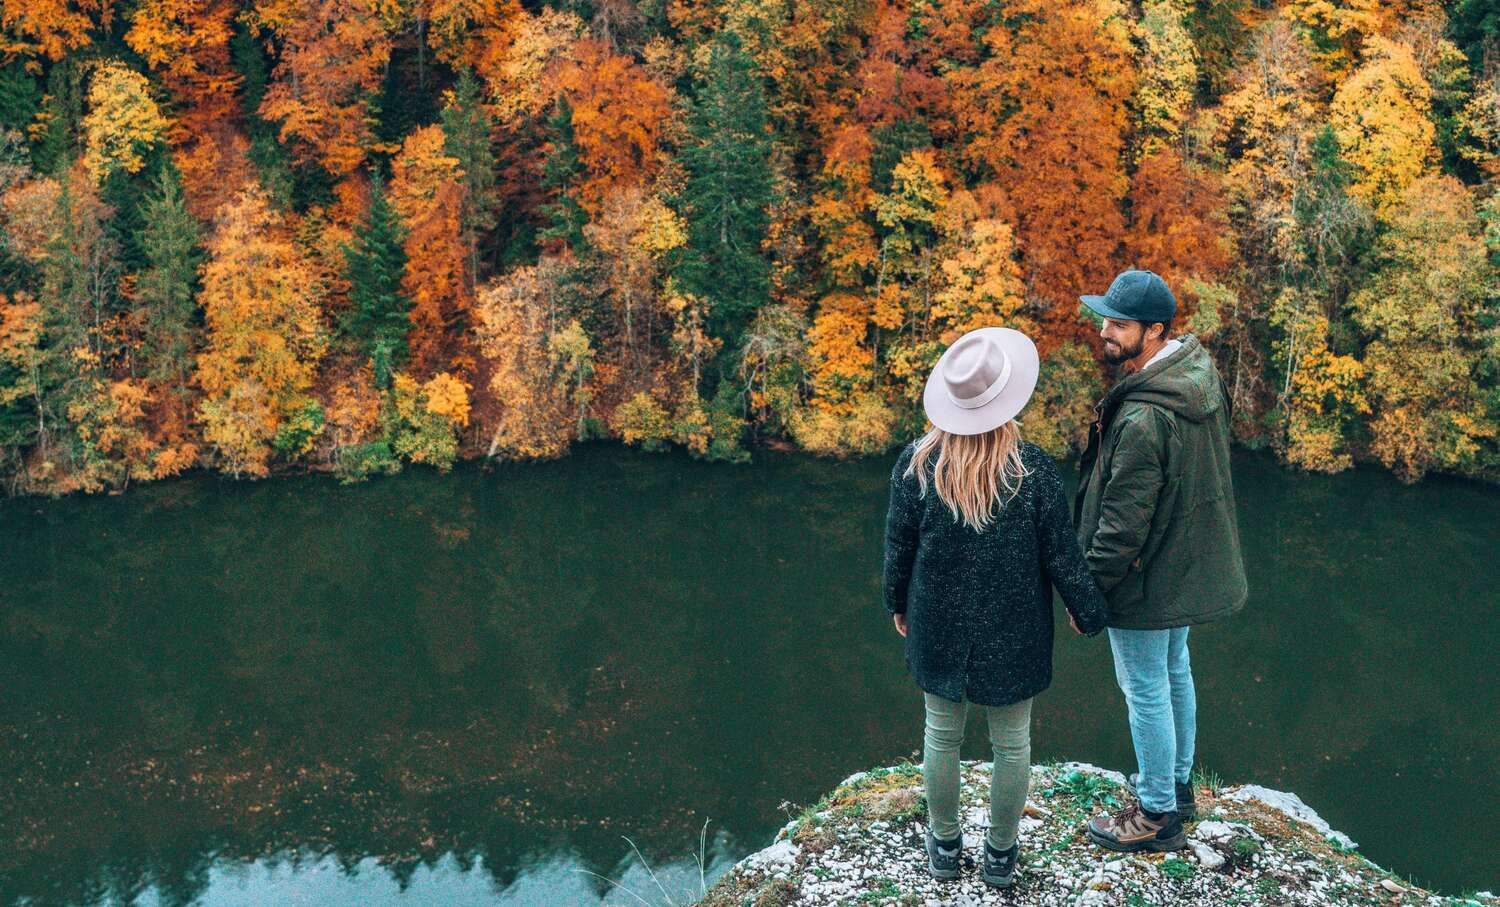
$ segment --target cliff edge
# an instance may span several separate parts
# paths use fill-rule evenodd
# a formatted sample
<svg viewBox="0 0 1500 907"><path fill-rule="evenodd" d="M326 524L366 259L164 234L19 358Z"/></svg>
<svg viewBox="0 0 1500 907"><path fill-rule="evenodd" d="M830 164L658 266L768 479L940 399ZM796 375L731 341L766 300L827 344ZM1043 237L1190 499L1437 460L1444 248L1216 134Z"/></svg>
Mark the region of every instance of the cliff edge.
<svg viewBox="0 0 1500 907"><path fill-rule="evenodd" d="M1001 893L985 886L972 864L982 845L988 819L989 762L964 762L961 777L961 814L965 843L965 872L958 881L938 882L927 876L923 846L925 815L920 766L909 763L855 774L779 831L772 845L740 861L706 893L699 907L811 907L815 905L857 905L861 907L977 907L981 905L1171 905L1175 907L1250 905L1419 905L1426 907L1500 907L1500 899L1487 892L1463 897L1437 896L1362 858L1353 840L1333 829L1295 795L1253 785L1219 786L1216 781L1198 785L1198 820L1188 823L1189 846L1173 854L1121 855L1092 845L1082 831L1089 817L1127 802L1121 774L1080 763L1035 766L1021 830L1021 860L1015 887Z"/></svg>

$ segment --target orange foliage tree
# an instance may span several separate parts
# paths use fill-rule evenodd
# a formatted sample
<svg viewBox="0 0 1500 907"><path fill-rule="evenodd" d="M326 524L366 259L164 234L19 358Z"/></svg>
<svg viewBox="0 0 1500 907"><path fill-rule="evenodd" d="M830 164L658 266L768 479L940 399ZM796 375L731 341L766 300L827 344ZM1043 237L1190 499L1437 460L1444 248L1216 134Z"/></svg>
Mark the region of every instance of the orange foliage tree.
<svg viewBox="0 0 1500 907"><path fill-rule="evenodd" d="M597 212L609 188L641 182L657 165L657 144L671 108L671 93L629 57L611 52L603 42L588 39L578 42L558 72L557 85L571 103L574 138L586 174L578 187L578 200L588 212Z"/></svg>
<svg viewBox="0 0 1500 907"><path fill-rule="evenodd" d="M40 57L52 61L61 60L71 52L90 43L92 30L108 28L113 20L113 0L0 0L0 61L7 62L17 57L28 58L28 66L35 67L34 58Z"/></svg>
<svg viewBox="0 0 1500 907"><path fill-rule="evenodd" d="M261 115L280 124L280 137L300 159L316 161L335 177L346 177L363 164L372 141L371 95L378 89L391 52L391 41L382 26L374 0L290 0L251 8L250 21L280 38L282 45L273 80L260 105Z"/></svg>
<svg viewBox="0 0 1500 907"><path fill-rule="evenodd" d="M408 229L405 245L407 263L401 286L413 303L410 313L413 329L407 337L414 370L418 375L428 375L447 367L470 373L476 363L464 344L471 301L466 270L466 249L461 237L462 173L457 159L444 153L444 131L437 125L420 128L406 138L401 153L392 161L391 202Z"/></svg>
<svg viewBox="0 0 1500 907"><path fill-rule="evenodd" d="M145 0L133 10L125 40L161 78L177 107L176 121L169 132L191 211L200 219L206 219L249 180L248 141L242 129L239 94L243 79L233 66L229 47L238 6L233 0Z"/></svg>
<svg viewBox="0 0 1500 907"><path fill-rule="evenodd" d="M1075 316L1080 288L1104 288L1119 266L1119 242L1126 226L1121 207L1129 184L1122 168L1129 120L1127 106L1136 84L1125 6L1110 2L1025 0L1006 6L1019 25L1015 30L995 27L986 33L988 57L980 66L954 73L954 109L962 134L969 136L962 153L966 164L996 181L1008 194L1021 244L1027 284L1051 308L1044 316L1047 336L1060 338L1082 330Z"/></svg>

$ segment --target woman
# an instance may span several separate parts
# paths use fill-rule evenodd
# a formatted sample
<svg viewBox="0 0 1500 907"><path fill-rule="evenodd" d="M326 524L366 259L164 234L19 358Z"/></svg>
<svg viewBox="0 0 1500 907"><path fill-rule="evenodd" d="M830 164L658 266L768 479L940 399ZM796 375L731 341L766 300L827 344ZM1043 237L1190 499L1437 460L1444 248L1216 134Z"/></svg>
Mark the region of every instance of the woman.
<svg viewBox="0 0 1500 907"><path fill-rule="evenodd" d="M893 470L887 524L884 587L886 606L904 638L907 666L926 697L923 771L929 815L926 845L930 874L943 880L958 877L962 841L958 819L959 755L969 701L985 707L994 755L989 826L982 869L983 881L998 888L1011 885L1018 856L1017 832L1030 778L1030 713L1032 698L1051 684L1052 587L1059 589L1075 630L1093 636L1105 627L1106 606L1078 548L1061 480L1051 458L1036 445L1022 441L1016 417L1033 393L1038 373L1038 352L1025 334L1005 328L985 328L963 335L938 361L924 388L924 409L934 429L904 449Z"/></svg>

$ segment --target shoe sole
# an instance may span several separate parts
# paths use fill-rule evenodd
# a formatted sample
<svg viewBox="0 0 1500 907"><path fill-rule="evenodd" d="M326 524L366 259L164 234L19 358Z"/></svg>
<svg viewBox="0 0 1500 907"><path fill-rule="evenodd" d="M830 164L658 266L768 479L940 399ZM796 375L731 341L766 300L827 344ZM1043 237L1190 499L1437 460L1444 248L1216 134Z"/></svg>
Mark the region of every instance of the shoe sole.
<svg viewBox="0 0 1500 907"><path fill-rule="evenodd" d="M1090 828L1087 835L1096 844L1110 850L1125 853L1131 853L1144 851L1155 852L1169 852L1183 849L1186 845L1186 832L1181 832L1175 836L1164 840L1150 839L1128 844L1097 835Z"/></svg>
<svg viewBox="0 0 1500 907"><path fill-rule="evenodd" d="M957 869L953 870L938 870L929 865L928 871L932 878L944 881L956 879L960 877L961 871Z"/></svg>
<svg viewBox="0 0 1500 907"><path fill-rule="evenodd" d="M1009 876L999 877L981 874L982 880L990 887L1000 889L1005 889L1013 887L1014 883L1014 875L1013 873Z"/></svg>

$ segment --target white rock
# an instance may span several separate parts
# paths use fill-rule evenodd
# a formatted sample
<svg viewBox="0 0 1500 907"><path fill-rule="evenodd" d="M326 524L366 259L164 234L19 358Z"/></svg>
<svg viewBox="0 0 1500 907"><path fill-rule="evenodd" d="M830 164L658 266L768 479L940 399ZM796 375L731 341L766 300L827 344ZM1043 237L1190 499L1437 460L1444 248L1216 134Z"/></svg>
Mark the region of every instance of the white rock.
<svg viewBox="0 0 1500 907"><path fill-rule="evenodd" d="M1260 835L1247 825L1214 820L1200 822L1192 834L1191 838L1207 842L1230 842L1239 837L1250 837L1258 841L1264 840Z"/></svg>
<svg viewBox="0 0 1500 907"><path fill-rule="evenodd" d="M751 869L757 869L769 872L784 868L790 867L798 854L799 848L789 840L781 840L762 850L750 855L740 862L740 866Z"/></svg>
<svg viewBox="0 0 1500 907"><path fill-rule="evenodd" d="M1206 869L1212 870L1217 869L1225 863L1225 858L1218 853L1215 849L1201 842L1190 840L1189 845L1198 861Z"/></svg>
<svg viewBox="0 0 1500 907"><path fill-rule="evenodd" d="M1121 772L1105 769L1089 763L1069 761L1061 764L1058 768L1059 773L1064 774L1068 772L1075 771L1102 776L1123 786L1127 780Z"/></svg>

